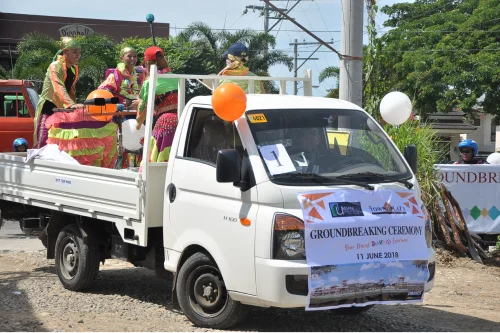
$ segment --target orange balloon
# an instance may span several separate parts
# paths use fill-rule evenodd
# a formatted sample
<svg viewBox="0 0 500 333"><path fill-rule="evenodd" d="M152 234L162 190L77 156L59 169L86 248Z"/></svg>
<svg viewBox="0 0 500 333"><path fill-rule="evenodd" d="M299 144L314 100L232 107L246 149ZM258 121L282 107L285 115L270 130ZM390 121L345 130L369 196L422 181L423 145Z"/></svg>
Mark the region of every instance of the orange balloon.
<svg viewBox="0 0 500 333"><path fill-rule="evenodd" d="M99 114L106 113L116 112L116 104L107 104L103 106L91 105L87 106L89 113L96 114L91 117L100 121L108 121L113 118L111 115L103 116L99 116ZM87 96L87 100L95 98L110 98L114 97L112 93L106 90L94 90Z"/></svg>
<svg viewBox="0 0 500 333"><path fill-rule="evenodd" d="M226 121L231 122L235 121L242 116L246 109L246 95L243 89L238 85L234 83L225 83L216 88L213 92L212 99L212 106L217 116Z"/></svg>

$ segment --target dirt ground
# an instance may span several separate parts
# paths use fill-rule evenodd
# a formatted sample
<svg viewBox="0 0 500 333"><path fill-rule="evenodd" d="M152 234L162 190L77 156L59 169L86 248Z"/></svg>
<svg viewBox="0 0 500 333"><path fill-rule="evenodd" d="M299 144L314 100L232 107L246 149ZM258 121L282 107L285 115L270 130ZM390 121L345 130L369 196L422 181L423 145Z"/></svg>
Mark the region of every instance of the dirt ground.
<svg viewBox="0 0 500 333"><path fill-rule="evenodd" d="M179 309L170 305L170 285L164 280L155 278L153 272L111 259L102 267L94 287L84 293L69 292L62 287L55 273L54 261L45 259L45 251L32 252L0 253L0 331L210 331L193 326L182 314ZM500 256L486 265L480 265L466 258L457 258L447 253L439 253L435 287L426 297L423 305L378 306L355 318L333 314L328 311L306 312L302 309L255 309L250 311L248 319L233 329L239 331L500 331Z"/></svg>

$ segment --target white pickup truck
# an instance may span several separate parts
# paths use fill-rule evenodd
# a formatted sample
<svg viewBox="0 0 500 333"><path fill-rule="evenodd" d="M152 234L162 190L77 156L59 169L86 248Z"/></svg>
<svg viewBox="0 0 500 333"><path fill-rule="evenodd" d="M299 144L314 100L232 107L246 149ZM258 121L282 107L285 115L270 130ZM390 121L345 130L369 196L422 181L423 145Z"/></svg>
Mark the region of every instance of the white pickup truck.
<svg viewBox="0 0 500 333"><path fill-rule="evenodd" d="M217 76L167 75L179 79L179 121L168 163L148 163L149 147L145 144L142 173L60 163L35 159L27 163L21 153L0 154L0 208L4 217L35 221L45 228L40 237L47 248L47 259L54 259L58 277L66 289L77 291L89 288L96 278L101 261L111 258L121 258L138 266L174 273L173 294L184 313L194 324L205 327L228 328L244 318L246 306L291 308L305 306L308 292L308 274L301 206L295 194L304 191L378 186L389 189L411 189L420 201L420 190L414 174L417 164L415 147L408 147L404 157L376 121L358 106L342 100L313 97L310 71L302 78L235 77L231 79L280 81L280 95L263 95L247 94L247 110L234 124L226 123L216 116L211 105L211 96L194 97L184 106L186 80L197 79L217 85ZM283 173L271 172L260 147L282 144L293 163L293 170ZM303 81L305 96L285 96L286 81ZM429 278L425 289L433 288L435 259L428 229ZM148 101L145 143L150 141L154 98ZM359 313L370 307L352 307L341 310ZM167 77L152 70L152 78ZM151 84L149 96L154 96L155 84ZM363 179L349 176L366 173Z"/></svg>

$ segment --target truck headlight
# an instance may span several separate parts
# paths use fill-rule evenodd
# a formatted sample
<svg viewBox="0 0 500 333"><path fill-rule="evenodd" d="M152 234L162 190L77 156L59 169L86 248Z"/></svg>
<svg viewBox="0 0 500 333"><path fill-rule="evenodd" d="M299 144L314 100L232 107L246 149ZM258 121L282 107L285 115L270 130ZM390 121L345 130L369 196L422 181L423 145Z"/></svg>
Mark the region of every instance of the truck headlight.
<svg viewBox="0 0 500 333"><path fill-rule="evenodd" d="M432 246L432 230L433 230L432 226L432 222L430 216L430 215L424 204L421 207L421 209L424 215L425 223L425 237L428 249L429 248Z"/></svg>
<svg viewBox="0 0 500 333"><path fill-rule="evenodd" d="M276 214L274 220L273 252L273 259L286 260L306 260L305 251L304 224L302 220L294 216L285 214Z"/></svg>

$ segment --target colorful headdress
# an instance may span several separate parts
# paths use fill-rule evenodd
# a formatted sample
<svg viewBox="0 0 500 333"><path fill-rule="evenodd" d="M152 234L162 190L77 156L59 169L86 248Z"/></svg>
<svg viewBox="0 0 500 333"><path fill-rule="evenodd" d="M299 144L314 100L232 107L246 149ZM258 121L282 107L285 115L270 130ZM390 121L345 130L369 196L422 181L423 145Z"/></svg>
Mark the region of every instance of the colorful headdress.
<svg viewBox="0 0 500 333"><path fill-rule="evenodd" d="M129 46L125 47L121 49L119 54L120 58L127 53L132 52L133 52L137 53L136 49L132 47L127 47Z"/></svg>
<svg viewBox="0 0 500 333"><path fill-rule="evenodd" d="M226 52L224 52L223 56L226 60L226 67L220 71L218 75L245 75L250 71L245 65L248 61L248 49L243 43L238 42L231 45Z"/></svg>
<svg viewBox="0 0 500 333"><path fill-rule="evenodd" d="M228 59L232 58L230 56L236 57L242 59L240 60L248 61L248 52L249 54L248 48L242 43L238 42L231 45L225 53L224 51L223 58Z"/></svg>
<svg viewBox="0 0 500 333"><path fill-rule="evenodd" d="M81 44L74 38L70 37L62 37L61 40L60 46L61 48L57 52L53 59L54 61L56 60L58 55L59 55L64 51L62 50L71 49L79 49L81 48Z"/></svg>

